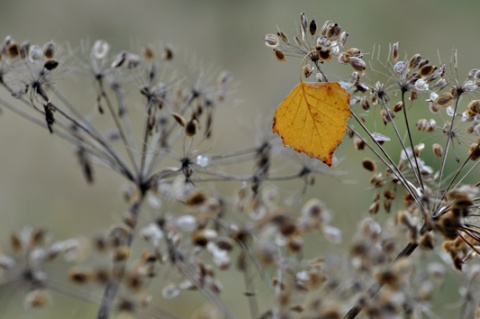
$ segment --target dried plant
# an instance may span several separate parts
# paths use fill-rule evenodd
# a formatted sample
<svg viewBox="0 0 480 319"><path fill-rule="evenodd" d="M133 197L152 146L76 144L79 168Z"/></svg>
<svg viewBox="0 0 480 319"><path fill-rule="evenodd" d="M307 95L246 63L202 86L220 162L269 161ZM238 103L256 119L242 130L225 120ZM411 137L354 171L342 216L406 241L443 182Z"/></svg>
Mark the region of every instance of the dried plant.
<svg viewBox="0 0 480 319"><path fill-rule="evenodd" d="M280 30L263 38L280 62L295 56L302 58L302 75L317 82L329 81L324 65L337 62L349 70L340 84L350 95L351 116L347 134L356 150L366 153L360 164L355 157L333 162L333 168L283 147L279 138L269 133L250 148L207 152L214 136L222 136L215 129L215 111L229 103L230 73L199 70L189 64L182 67L172 49L147 46L139 53L124 51L111 55L109 43L99 39L79 53L51 42L42 46L6 37L0 52L0 85L10 98L0 98L0 105L72 144L86 182L94 184L96 167L103 166L121 175L129 186L124 195L129 214L115 225L106 225L90 243L74 238L57 241L45 230L29 226L11 235L10 250L0 254L0 289L8 289L10 284L21 282L26 292L24 303L27 308L45 308L56 291L99 305L96 319L108 319L112 313L139 318L178 318L174 312L157 306L158 299L174 299L191 290L200 292L211 306L191 314L195 318L239 318L222 300L222 271L230 276L243 276L245 286L236 293L236 298L246 298L251 318L355 318L361 313L369 318L413 318L434 317L442 311L431 307L449 269L464 276L459 288L463 298L458 310L458 318L478 317L478 266L475 261L480 247L478 163L480 156L480 100L476 99L480 77L480 70L474 68L460 81L455 50L449 64L437 64L419 54L403 55L397 42L391 45L388 57L373 53L367 62L363 49L347 48L347 34L338 23L327 21L322 27L302 13L298 33L292 36ZM360 165L373 175L368 183L373 193L371 206L357 209L364 217L350 237L349 247L342 245L342 231L334 226L333 211L325 206L320 198L304 198L306 187L314 187L315 175L337 175L336 167L351 171ZM94 86L88 99L97 106L92 110L83 108L63 90L63 84L72 78L77 89L79 80ZM73 294L45 269L58 262L61 254L71 267L65 277L78 286ZM286 196L280 184L284 180L303 185L293 196ZM313 257L303 252L320 235L331 244L316 248ZM227 185L237 188L234 197L222 189ZM152 286L162 286L161 296L151 291ZM266 291L272 302L267 303L259 291ZM101 295L94 293L91 287L101 287ZM174 273L166 277L165 268Z"/></svg>

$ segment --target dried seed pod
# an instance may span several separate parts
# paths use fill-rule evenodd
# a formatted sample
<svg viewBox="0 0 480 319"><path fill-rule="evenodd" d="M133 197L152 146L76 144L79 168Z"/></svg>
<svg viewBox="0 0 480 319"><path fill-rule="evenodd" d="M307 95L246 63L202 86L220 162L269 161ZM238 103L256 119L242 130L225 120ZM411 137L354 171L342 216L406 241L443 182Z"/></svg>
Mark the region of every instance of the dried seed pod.
<svg viewBox="0 0 480 319"><path fill-rule="evenodd" d="M341 26L336 23L330 22L332 21L326 21L322 30L323 30L322 35L331 41L336 41L339 37L341 33Z"/></svg>
<svg viewBox="0 0 480 319"><path fill-rule="evenodd" d="M369 214L374 215L378 213L379 211L380 205L380 201L377 200L375 201L370 205L369 210L368 209Z"/></svg>
<svg viewBox="0 0 480 319"><path fill-rule="evenodd" d="M19 56L20 50L19 46L15 42L11 43L7 46L6 50L8 57L13 59Z"/></svg>
<svg viewBox="0 0 480 319"><path fill-rule="evenodd" d="M32 62L36 61L41 59L43 55L43 50L37 45L31 45L28 51L28 59Z"/></svg>
<svg viewBox="0 0 480 319"><path fill-rule="evenodd" d="M130 250L128 246L120 246L115 249L113 257L114 262L125 262L130 256Z"/></svg>
<svg viewBox="0 0 480 319"><path fill-rule="evenodd" d="M429 60L427 59L422 59L424 60L420 60L417 66L418 69L420 69L425 66L429 64Z"/></svg>
<svg viewBox="0 0 480 319"><path fill-rule="evenodd" d="M349 34L345 31L341 33L340 40L340 45L341 47L345 46Z"/></svg>
<svg viewBox="0 0 480 319"><path fill-rule="evenodd" d="M354 145L357 150L364 150L364 149L366 145L365 141L361 138L357 136L355 136L354 139Z"/></svg>
<svg viewBox="0 0 480 319"><path fill-rule="evenodd" d="M112 68L118 68L122 66L126 60L128 52L123 51L116 56L111 65Z"/></svg>
<svg viewBox="0 0 480 319"><path fill-rule="evenodd" d="M276 48L279 44L279 39L277 35L273 34L266 34L264 37L265 45L272 48Z"/></svg>
<svg viewBox="0 0 480 319"><path fill-rule="evenodd" d="M316 51L317 54L311 55L310 58L314 62L316 57L323 61L327 61L331 59L333 55L332 51L330 49L321 47L323 48L318 48Z"/></svg>
<svg viewBox="0 0 480 319"><path fill-rule="evenodd" d="M28 42L23 42L20 46L19 53L21 58L24 59L28 56L30 48L30 43ZM0 59L1 61L1 57Z"/></svg>
<svg viewBox="0 0 480 319"><path fill-rule="evenodd" d="M93 46L92 45L91 53L95 59L103 59L107 56L109 52L110 46L107 41L101 40L96 40Z"/></svg>
<svg viewBox="0 0 480 319"><path fill-rule="evenodd" d="M438 156L440 159L443 155L443 148L440 144L436 143L435 142L432 146L433 152L437 158Z"/></svg>
<svg viewBox="0 0 480 319"><path fill-rule="evenodd" d="M174 56L174 52L172 48L168 47L165 47L163 53L163 59L168 61L172 60Z"/></svg>
<svg viewBox="0 0 480 319"><path fill-rule="evenodd" d="M392 200L388 199L384 199L383 204L384 209L386 213L390 213L391 212L391 208Z"/></svg>
<svg viewBox="0 0 480 319"><path fill-rule="evenodd" d="M420 76L424 78L430 76L437 68L436 66L432 65L426 64L419 69L418 73Z"/></svg>
<svg viewBox="0 0 480 319"><path fill-rule="evenodd" d="M34 308L42 308L44 307L51 302L51 298L47 291L39 289L35 289L35 290L30 291L25 298L24 304L27 309Z"/></svg>
<svg viewBox="0 0 480 319"><path fill-rule="evenodd" d="M54 69L58 66L59 62L55 60L51 59L49 60L47 60L44 64L45 70L46 68L49 72L50 71Z"/></svg>
<svg viewBox="0 0 480 319"><path fill-rule="evenodd" d="M130 53L128 53L126 57L127 58L126 60L127 64L126 64L128 69L132 69L138 67L136 66L140 65L141 61L140 57L138 55Z"/></svg>
<svg viewBox="0 0 480 319"><path fill-rule="evenodd" d="M435 238L431 232L427 232L420 237L419 245L424 249L431 250L434 248L435 248Z"/></svg>
<svg viewBox="0 0 480 319"><path fill-rule="evenodd" d="M177 122L179 124L183 127L185 127L186 123L185 119L179 114L175 113L172 113L172 115Z"/></svg>
<svg viewBox="0 0 480 319"><path fill-rule="evenodd" d="M415 157L419 158L421 154L425 148L425 144L424 143L420 143L420 144L414 146L414 151Z"/></svg>
<svg viewBox="0 0 480 319"><path fill-rule="evenodd" d="M421 60L421 56L420 54L416 54L412 56L408 63L408 69L411 70L415 69L419 64Z"/></svg>
<svg viewBox="0 0 480 319"><path fill-rule="evenodd" d="M408 71L407 64L403 61L397 61L393 67L394 72L398 74L404 74Z"/></svg>
<svg viewBox="0 0 480 319"><path fill-rule="evenodd" d="M363 168L370 172L374 172L376 170L376 166L374 162L370 159L367 158L363 160L362 163Z"/></svg>
<svg viewBox="0 0 480 319"><path fill-rule="evenodd" d="M396 113L397 113L403 109L403 103L404 102L400 101L396 103L392 109L393 112Z"/></svg>
<svg viewBox="0 0 480 319"><path fill-rule="evenodd" d="M304 33L306 33L308 29L308 20L304 12L301 12L301 26Z"/></svg>
<svg viewBox="0 0 480 319"><path fill-rule="evenodd" d="M156 53L154 49L151 45L146 45L143 50L143 56L146 61L151 61L155 60L156 56Z"/></svg>
<svg viewBox="0 0 480 319"><path fill-rule="evenodd" d="M367 98L362 98L361 102L360 100L360 105L363 110L365 111L369 111L370 107L370 106L369 102Z"/></svg>
<svg viewBox="0 0 480 319"><path fill-rule="evenodd" d="M312 19L310 22L309 27L309 31L312 36L314 36L316 34L317 28L317 24L315 20L316 19Z"/></svg>
<svg viewBox="0 0 480 319"><path fill-rule="evenodd" d="M279 30L277 33L277 35L284 43L288 44L289 42L289 40L287 36L283 31Z"/></svg>
<svg viewBox="0 0 480 319"><path fill-rule="evenodd" d="M206 194L200 191L196 192L193 192L195 193L189 195L185 202L189 206L197 206L202 204L206 202L207 198Z"/></svg>
<svg viewBox="0 0 480 319"><path fill-rule="evenodd" d="M378 188L384 185L385 183L385 179L384 181L383 174L381 173L377 173L376 175L372 176L372 178L370 180L370 184L371 184Z"/></svg>
<svg viewBox="0 0 480 319"><path fill-rule="evenodd" d="M417 99L418 97L418 91L416 90L412 90L411 92L410 90L410 95L409 97L410 101L413 101Z"/></svg>
<svg viewBox="0 0 480 319"><path fill-rule="evenodd" d="M435 130L436 126L436 121L433 119L428 119L430 120L424 119L419 119L416 126L419 131L424 132L432 132Z"/></svg>
<svg viewBox="0 0 480 319"><path fill-rule="evenodd" d="M68 273L68 276L71 281L77 284L84 284L91 280L93 276L93 275L89 270L78 268L80 267L76 267L71 269Z"/></svg>
<svg viewBox="0 0 480 319"><path fill-rule="evenodd" d="M468 154L470 160L475 161L479 159L480 157L480 145L478 142L470 145L469 149Z"/></svg>
<svg viewBox="0 0 480 319"><path fill-rule="evenodd" d="M274 54L277 59L277 60L282 62L286 60L286 57L283 51L279 49L275 48L274 47L273 52Z"/></svg>
<svg viewBox="0 0 480 319"><path fill-rule="evenodd" d="M436 224L437 228L442 234L445 238L450 239L452 240L457 238L459 229L462 227L462 222L460 218L460 217L455 215L452 210L450 210L442 215L439 219Z"/></svg>
<svg viewBox="0 0 480 319"><path fill-rule="evenodd" d="M197 133L199 124L197 120L193 118L194 119L192 119L186 123L185 128L185 132L186 136L191 137L192 137Z"/></svg>
<svg viewBox="0 0 480 319"><path fill-rule="evenodd" d="M45 58L50 59L54 58L56 47L55 43L51 42L47 42L44 46L43 49L43 53L45 57Z"/></svg>
<svg viewBox="0 0 480 319"><path fill-rule="evenodd" d="M313 72L312 68L309 64L305 64L307 65L303 66L303 73L305 78L307 78L311 76Z"/></svg>
<svg viewBox="0 0 480 319"><path fill-rule="evenodd" d="M386 125L392 121L395 117L395 115L392 110L384 108L380 110L380 112L384 125Z"/></svg>
<svg viewBox="0 0 480 319"><path fill-rule="evenodd" d="M400 43L396 42L392 45L392 58L393 62L397 62L399 54L399 44Z"/></svg>
<svg viewBox="0 0 480 319"><path fill-rule="evenodd" d="M386 190L385 190L383 194L384 198L391 199L391 200L395 199L396 195L392 190L388 189Z"/></svg>
<svg viewBox="0 0 480 319"><path fill-rule="evenodd" d="M480 100L473 100L467 105L467 109L466 113L469 118L473 118L474 117L478 114L480 114Z"/></svg>

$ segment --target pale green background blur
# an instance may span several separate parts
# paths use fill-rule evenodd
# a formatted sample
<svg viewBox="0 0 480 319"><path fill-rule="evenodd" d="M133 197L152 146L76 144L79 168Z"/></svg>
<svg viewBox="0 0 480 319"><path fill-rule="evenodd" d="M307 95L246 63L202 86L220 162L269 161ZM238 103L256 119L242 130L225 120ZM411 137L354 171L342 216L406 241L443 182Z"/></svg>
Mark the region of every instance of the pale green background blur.
<svg viewBox="0 0 480 319"><path fill-rule="evenodd" d="M268 129L273 110L298 80L299 59L290 59L285 63L276 62L270 50L263 45L262 35L276 31L278 26L288 34L293 34L298 24L300 12L304 11L309 18L315 17L320 25L327 19L334 20L350 33L347 47L354 46L371 53L374 45L381 45L385 53L390 43L400 41L401 53L421 53L436 61L438 53L444 62L448 61L453 47L458 48L461 74L471 68L480 66L479 21L480 1L463 1L426 0L410 1L383 1L379 0L357 1L197 1L95 0L70 1L62 0L0 0L0 39L10 34L19 42L28 39L32 42L43 43L50 40L78 46L82 40L102 38L110 42L114 50L137 48L145 43L171 44L182 57L193 58L208 67L213 65L230 70L235 78L234 103L218 112L217 132L223 132L216 146L225 149L233 148L232 143L245 146L255 141L254 121L263 121ZM0 117L0 241L7 242L9 232L30 224L48 228L59 238L80 235L91 235L117 221L125 208L120 193L125 183L113 173L97 168L97 182L92 186L86 185L70 146L37 127L9 112L0 106L2 113ZM345 179L358 181L358 185L350 185L332 178L317 178L317 184L308 196L320 196L336 213L334 224L342 225L347 239L349 226L352 232L356 222L367 214L365 210L359 212L358 207L368 207L372 194L364 181L369 174L359 173L360 161L357 166L341 167L349 172ZM10 318L11 313L21 313L21 318L36 318L38 314L20 311L22 291L19 287L12 296L0 289L0 318ZM54 318L82 318L89 310L72 308L64 316L60 315ZM350 145L341 145L339 156L353 156ZM174 312L183 317L191 312L184 304ZM227 300L229 305L235 305L237 300ZM54 309L61 306L57 301L50 310ZM9 247L2 243L4 251Z"/></svg>

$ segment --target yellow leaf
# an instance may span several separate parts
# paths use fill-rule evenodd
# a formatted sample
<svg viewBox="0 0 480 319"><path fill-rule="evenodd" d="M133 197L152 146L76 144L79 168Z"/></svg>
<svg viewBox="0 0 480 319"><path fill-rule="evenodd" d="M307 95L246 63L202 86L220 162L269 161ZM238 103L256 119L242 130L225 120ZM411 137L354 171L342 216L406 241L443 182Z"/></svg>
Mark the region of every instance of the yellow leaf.
<svg viewBox="0 0 480 319"><path fill-rule="evenodd" d="M301 81L282 102L277 109L274 117L273 130L281 136L285 146L289 146L295 150L317 158L321 160L331 167L333 153L345 134L347 121L351 114L349 105L350 94L336 82L305 82Z"/></svg>

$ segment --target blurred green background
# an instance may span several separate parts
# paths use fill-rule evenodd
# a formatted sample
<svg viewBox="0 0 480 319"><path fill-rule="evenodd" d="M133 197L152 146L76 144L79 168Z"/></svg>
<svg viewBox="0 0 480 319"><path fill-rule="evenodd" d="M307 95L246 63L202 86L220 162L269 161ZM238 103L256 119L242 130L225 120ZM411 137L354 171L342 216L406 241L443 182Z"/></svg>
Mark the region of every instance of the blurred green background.
<svg viewBox="0 0 480 319"><path fill-rule="evenodd" d="M83 40L105 39L111 43L113 52L125 49L134 50L147 43L171 45L182 59L198 61L206 67L213 66L231 71L235 80L231 106L221 108L217 114L217 132L222 132L215 148L226 150L256 142L255 129L260 126L269 129L274 109L297 82L300 59L289 59L284 63L278 63L262 40L263 34L276 32L277 26L289 35L295 32L302 11L322 24L327 19L337 21L350 35L346 47L358 47L368 53L378 44L386 54L389 44L400 41L401 54L421 53L436 62L439 55L444 63L449 61L453 46L459 50L459 74L480 65L478 50L478 15L480 11L480 1L425 0L419 1L273 1L219 1L87 0L77 1L55 0L0 0L0 37L11 35L19 42L29 39L32 43L43 43L50 40L78 47ZM49 229L59 238L80 235L91 235L117 221L126 208L120 196L125 182L110 172L98 168L96 183L91 187L85 183L70 145L0 107L0 242L7 243L10 231L19 229L24 225L38 225ZM359 212L358 207L368 208L372 194L365 182L369 175L359 170L361 162L349 159L349 163L358 163L358 166L345 165L341 168L349 173L343 180L329 177L317 178L316 186L307 195L322 198L336 213L333 225L342 225L343 233L353 232L357 221L367 215L366 209ZM22 291L6 299L5 292L0 290L0 318L35 318L37 314L20 311ZM357 156L349 144L340 146L338 157ZM69 315L73 318L83 318L75 308ZM192 310L180 309L177 313L185 317ZM7 245L0 243L2 250L7 250ZM229 305L235 304L237 300L229 300ZM346 180L359 182L350 185ZM78 90L74 95L83 96Z"/></svg>

